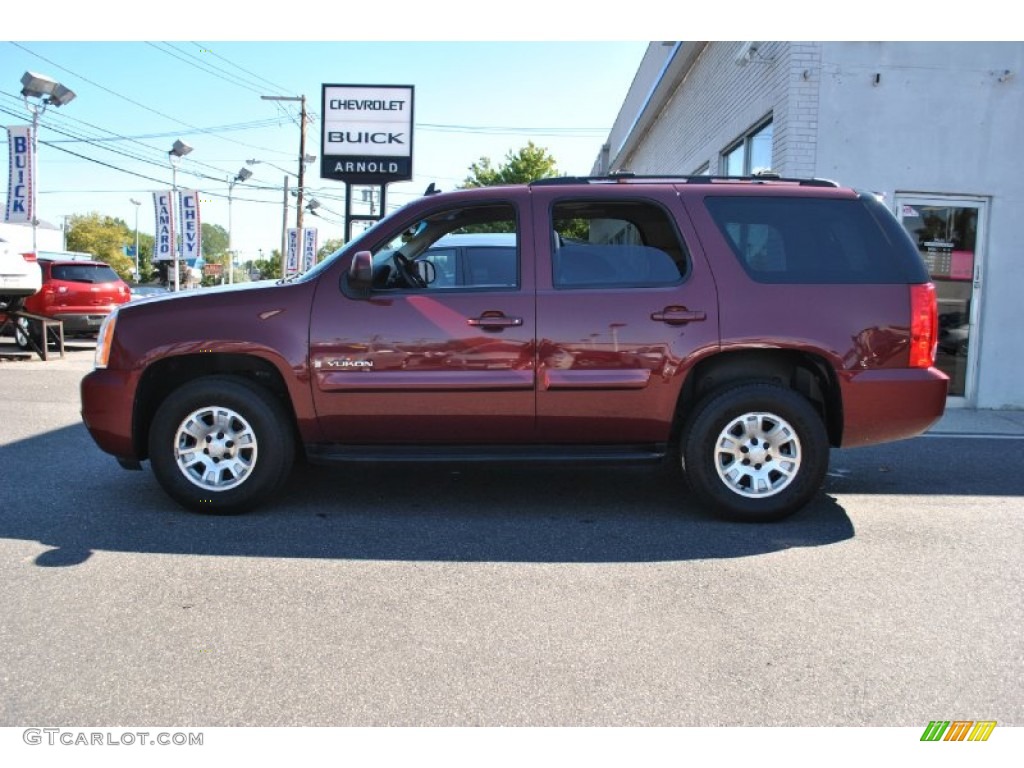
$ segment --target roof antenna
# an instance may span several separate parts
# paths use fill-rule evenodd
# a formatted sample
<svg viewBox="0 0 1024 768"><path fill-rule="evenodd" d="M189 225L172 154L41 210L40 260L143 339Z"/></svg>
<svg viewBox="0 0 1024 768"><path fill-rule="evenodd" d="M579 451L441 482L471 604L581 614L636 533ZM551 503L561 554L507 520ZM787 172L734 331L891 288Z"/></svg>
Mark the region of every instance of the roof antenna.
<svg viewBox="0 0 1024 768"><path fill-rule="evenodd" d="M423 196L429 196L435 194L441 193L441 190L436 188L435 182L431 182L425 191Z"/></svg>

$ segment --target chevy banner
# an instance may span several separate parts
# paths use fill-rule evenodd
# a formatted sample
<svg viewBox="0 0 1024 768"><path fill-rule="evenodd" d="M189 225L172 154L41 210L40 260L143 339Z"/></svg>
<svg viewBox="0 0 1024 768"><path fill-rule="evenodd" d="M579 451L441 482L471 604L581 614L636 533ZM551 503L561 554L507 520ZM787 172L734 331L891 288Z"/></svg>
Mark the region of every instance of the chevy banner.
<svg viewBox="0 0 1024 768"><path fill-rule="evenodd" d="M31 126L11 126L7 128L9 144L9 183L5 216L5 221L13 223L31 223L34 217L32 188L34 171L33 150L31 138Z"/></svg>
<svg viewBox="0 0 1024 768"><path fill-rule="evenodd" d="M201 259L201 231L199 201L199 192L195 190L180 190L179 194L182 237L182 259L191 266L195 265L196 260Z"/></svg>
<svg viewBox="0 0 1024 768"><path fill-rule="evenodd" d="M176 231L172 191L153 192L155 211L155 239L153 260L158 261L173 261L175 255Z"/></svg>
<svg viewBox="0 0 1024 768"><path fill-rule="evenodd" d="M317 228L305 228L303 231L303 260L302 271L305 272L309 270L316 264L317 258Z"/></svg>
<svg viewBox="0 0 1024 768"><path fill-rule="evenodd" d="M297 273L299 270L299 230L295 228L289 228L287 231L287 252L284 264L283 277L287 277Z"/></svg>

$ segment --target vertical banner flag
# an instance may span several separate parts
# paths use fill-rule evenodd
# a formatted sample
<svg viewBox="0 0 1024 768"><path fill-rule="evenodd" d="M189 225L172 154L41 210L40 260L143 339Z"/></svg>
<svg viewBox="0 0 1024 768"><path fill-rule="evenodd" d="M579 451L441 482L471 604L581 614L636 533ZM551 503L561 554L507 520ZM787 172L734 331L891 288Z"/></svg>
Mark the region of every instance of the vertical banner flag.
<svg viewBox="0 0 1024 768"><path fill-rule="evenodd" d="M31 136L31 126L11 126L7 128L9 144L9 182L5 218L5 222L18 223L32 223L35 213L32 209L33 197L32 192L34 163Z"/></svg>
<svg viewBox="0 0 1024 768"><path fill-rule="evenodd" d="M171 191L153 192L155 211L155 232L154 253L153 257L155 261L170 261L174 259L176 236L173 196Z"/></svg>
<svg viewBox="0 0 1024 768"><path fill-rule="evenodd" d="M287 252L284 263L283 278L298 273L299 263L299 230L295 228L289 228L287 231Z"/></svg>
<svg viewBox="0 0 1024 768"><path fill-rule="evenodd" d="M316 264L317 248L317 228L307 228L303 230L303 257L302 272L310 270Z"/></svg>
<svg viewBox="0 0 1024 768"><path fill-rule="evenodd" d="M197 260L201 258L201 232L199 198L199 192L195 190L179 190L182 233L182 253L181 257L189 266L194 266Z"/></svg>

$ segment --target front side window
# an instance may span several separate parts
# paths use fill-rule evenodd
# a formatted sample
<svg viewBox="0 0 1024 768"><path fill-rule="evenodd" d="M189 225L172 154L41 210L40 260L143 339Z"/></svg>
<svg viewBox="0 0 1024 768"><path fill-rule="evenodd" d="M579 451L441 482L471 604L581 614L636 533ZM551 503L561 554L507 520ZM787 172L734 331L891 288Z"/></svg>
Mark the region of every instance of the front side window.
<svg viewBox="0 0 1024 768"><path fill-rule="evenodd" d="M616 287L635 287L668 285L680 282L689 271L689 255L669 215L657 204L641 201L603 201L566 201L555 204L552 211L553 271L552 278L555 288Z"/></svg>
<svg viewBox="0 0 1024 768"><path fill-rule="evenodd" d="M510 289L519 286L519 233L514 208L506 203L444 210L433 214L374 249L374 289L384 291L396 290L431 291Z"/></svg>

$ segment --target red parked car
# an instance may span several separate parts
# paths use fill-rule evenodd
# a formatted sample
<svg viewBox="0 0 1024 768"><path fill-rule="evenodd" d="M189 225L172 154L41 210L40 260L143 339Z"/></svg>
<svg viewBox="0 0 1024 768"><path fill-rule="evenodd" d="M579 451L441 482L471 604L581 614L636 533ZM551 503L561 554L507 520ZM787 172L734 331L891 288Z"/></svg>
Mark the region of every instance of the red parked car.
<svg viewBox="0 0 1024 768"><path fill-rule="evenodd" d="M40 252L38 260L42 273L42 288L24 300L23 312L63 321L65 336L96 335L102 323L114 308L130 300L131 292L129 287L107 263L81 258L52 257ZM22 318L15 327L15 341L21 349L29 348L29 334L38 335L38 331ZM41 344L41 339L36 338L36 343Z"/></svg>
<svg viewBox="0 0 1024 768"><path fill-rule="evenodd" d="M917 250L895 218L874 196L820 180L690 177L618 178L562 179L429 195L405 206L299 278L134 302L114 311L101 328L94 370L81 381L83 419L97 444L130 469L148 459L160 484L179 503L198 512L235 513L254 507L282 486L297 454L315 462L527 460L670 461L684 472L696 500L732 520L775 520L797 511L819 493L832 448L899 440L921 433L943 414L948 381L933 365L938 334L935 294ZM438 245L445 235L476 237L489 232L502 250L479 254Z"/></svg>

